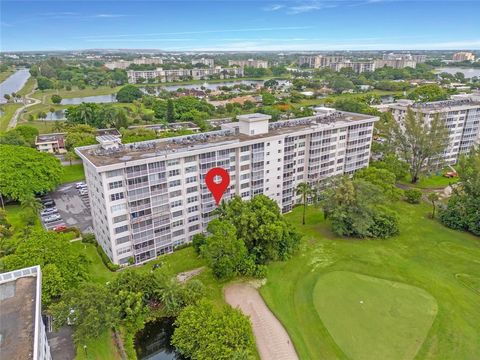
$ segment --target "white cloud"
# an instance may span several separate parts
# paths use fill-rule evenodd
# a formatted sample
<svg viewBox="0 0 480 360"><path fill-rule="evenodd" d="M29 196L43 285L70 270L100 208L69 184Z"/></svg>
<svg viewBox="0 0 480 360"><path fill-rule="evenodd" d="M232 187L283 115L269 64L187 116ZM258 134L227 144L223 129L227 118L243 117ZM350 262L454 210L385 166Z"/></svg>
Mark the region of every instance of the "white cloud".
<svg viewBox="0 0 480 360"><path fill-rule="evenodd" d="M115 18L127 16L123 14L97 14L92 16L92 17L97 18Z"/></svg>
<svg viewBox="0 0 480 360"><path fill-rule="evenodd" d="M285 7L285 5L277 4L272 4L274 5L270 5L264 8L265 11L277 11Z"/></svg>

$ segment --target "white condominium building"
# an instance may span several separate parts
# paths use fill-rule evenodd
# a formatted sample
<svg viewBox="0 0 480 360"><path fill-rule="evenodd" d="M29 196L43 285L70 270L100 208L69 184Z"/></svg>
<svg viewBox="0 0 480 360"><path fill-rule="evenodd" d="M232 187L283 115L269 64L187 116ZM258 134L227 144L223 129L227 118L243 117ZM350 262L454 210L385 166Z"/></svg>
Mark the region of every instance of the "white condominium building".
<svg viewBox="0 0 480 360"><path fill-rule="evenodd" d="M345 62L334 63L330 64L330 68L331 68L336 71L339 71L344 68L351 68L354 72L358 73L367 72L373 72L375 69L375 62L371 61L353 62L349 61L345 61Z"/></svg>
<svg viewBox="0 0 480 360"><path fill-rule="evenodd" d="M121 144L120 139L111 137L97 137L100 144L76 148L76 152L83 160L89 191L94 230L97 240L114 264L127 264L132 257L137 264L172 251L174 247L191 241L193 235L205 231L208 223L214 216L216 205L213 197L205 184L205 175L212 168L221 167L229 171L231 182L223 196L226 201L236 195L246 200L258 194L263 194L276 201L283 212L289 212L299 199L295 190L297 185L302 182L314 184L334 175L349 174L368 165L374 123L378 118L367 115L339 112L329 114L269 123L270 116L261 114L238 115L239 122L223 124L222 130L131 144Z"/></svg>
<svg viewBox="0 0 480 360"><path fill-rule="evenodd" d="M198 59L192 59L191 63L193 64L191 65L202 64L208 66L211 68L215 67L214 66L214 59L210 58L202 58Z"/></svg>
<svg viewBox="0 0 480 360"><path fill-rule="evenodd" d="M142 57L144 58L138 58L131 61L120 60L116 61L108 62L105 63L105 67L106 67L111 70L118 69L127 69L130 65L134 64L139 65L158 65L163 63L163 59L155 57L149 58L148 58Z"/></svg>
<svg viewBox="0 0 480 360"><path fill-rule="evenodd" d="M407 67L415 68L417 63L416 62L416 61L403 58L400 58L396 59L378 59L374 61L375 65L375 68L391 67L397 69L401 69Z"/></svg>
<svg viewBox="0 0 480 360"><path fill-rule="evenodd" d="M228 66L238 66L243 68L243 67L264 68L268 68L268 61L264 60L259 60L250 59L246 60L229 60L228 62Z"/></svg>
<svg viewBox="0 0 480 360"><path fill-rule="evenodd" d="M42 276L40 266L34 266L0 274L0 358L7 359L51 360L52 358L41 313Z"/></svg>
<svg viewBox="0 0 480 360"><path fill-rule="evenodd" d="M306 65L310 68L320 68L329 67L333 64L344 62L346 61L345 56L337 55L316 55L314 56L301 56L297 62L299 66Z"/></svg>
<svg viewBox="0 0 480 360"><path fill-rule="evenodd" d="M214 67L216 68L194 69L174 69L166 70L159 68L155 70L139 71L131 70L127 71L128 81L133 84L138 83L140 79L148 81L150 79L154 79L158 82L168 82L185 80L189 79L198 80L207 79L212 76L217 75L221 78L239 77L243 76L243 68L228 68Z"/></svg>
<svg viewBox="0 0 480 360"><path fill-rule="evenodd" d="M444 120L446 125L449 130L449 143L443 154L444 161L449 164L454 164L457 162L459 155L467 153L476 144L480 143L480 99L467 96L458 96L456 99L444 101L421 103L411 105L398 103L390 105L393 117L401 124L404 120L409 107L415 112L423 114L427 121L434 119L437 114Z"/></svg>

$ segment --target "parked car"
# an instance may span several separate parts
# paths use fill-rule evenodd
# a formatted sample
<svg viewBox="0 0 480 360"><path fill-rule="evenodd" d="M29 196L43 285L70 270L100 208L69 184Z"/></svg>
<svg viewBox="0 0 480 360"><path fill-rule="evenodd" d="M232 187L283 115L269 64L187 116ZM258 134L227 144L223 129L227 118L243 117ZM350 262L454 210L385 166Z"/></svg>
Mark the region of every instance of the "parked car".
<svg viewBox="0 0 480 360"><path fill-rule="evenodd" d="M59 220L62 218L60 215L56 214L52 214L52 215L47 216L43 218L43 222L47 223Z"/></svg>
<svg viewBox="0 0 480 360"><path fill-rule="evenodd" d="M43 221L46 223L53 222L61 219L61 216L57 214L53 214L43 218Z"/></svg>
<svg viewBox="0 0 480 360"><path fill-rule="evenodd" d="M452 171L444 173L444 175L443 176L447 178L451 178L458 177L458 173L455 171Z"/></svg>
<svg viewBox="0 0 480 360"><path fill-rule="evenodd" d="M53 229L53 230L57 232L62 232L67 230L68 229L66 225L65 224L61 224L57 226Z"/></svg>
<svg viewBox="0 0 480 360"><path fill-rule="evenodd" d="M55 202L52 200L53 201L48 201L43 203L43 207L46 208L53 208L55 206Z"/></svg>
<svg viewBox="0 0 480 360"><path fill-rule="evenodd" d="M79 194L82 196L88 195L88 190L86 189L81 189L80 191L79 189Z"/></svg>
<svg viewBox="0 0 480 360"><path fill-rule="evenodd" d="M78 182L75 184L75 188L78 189L84 186L85 186L87 185L83 182Z"/></svg>
<svg viewBox="0 0 480 360"><path fill-rule="evenodd" d="M42 216L46 216L51 215L57 213L58 213L58 212L57 208L53 207L51 208L47 208L41 211L40 215Z"/></svg>

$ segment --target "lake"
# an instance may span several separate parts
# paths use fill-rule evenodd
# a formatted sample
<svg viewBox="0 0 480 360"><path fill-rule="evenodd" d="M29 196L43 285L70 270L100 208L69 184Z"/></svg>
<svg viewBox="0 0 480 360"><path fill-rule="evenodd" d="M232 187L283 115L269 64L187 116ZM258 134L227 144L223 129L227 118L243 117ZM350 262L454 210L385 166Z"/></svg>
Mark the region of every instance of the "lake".
<svg viewBox="0 0 480 360"><path fill-rule="evenodd" d="M458 72L460 72L464 74L466 78L471 78L476 76L480 76L480 68L472 68L452 67L444 67L440 68L436 68L435 71L437 73L445 72L453 75Z"/></svg>
<svg viewBox="0 0 480 360"><path fill-rule="evenodd" d="M63 105L78 105L84 102L85 103L109 103L116 102L116 95L114 94L110 94L108 95L101 95L84 97L68 98L64 98L62 99L60 104Z"/></svg>
<svg viewBox="0 0 480 360"><path fill-rule="evenodd" d="M189 84L181 85L183 84L162 86L154 86L150 87L151 94L148 92L146 87L139 88L146 94L158 95L161 90L174 91L180 88L201 90L202 86L205 89L216 90L221 87L226 86L231 87L235 85L252 85L263 84L264 80L240 80L236 81L222 82L209 84L206 82L202 84ZM114 93L109 95L101 95L84 97L66 98L62 99L61 104L64 105L77 105L83 102L88 103L112 103L117 101ZM277 80L280 86L289 84L287 80Z"/></svg>
<svg viewBox="0 0 480 360"><path fill-rule="evenodd" d="M180 360L184 359L181 355L176 352L174 347L170 343L174 330L173 326L174 318L162 318L154 322L147 323L143 329L135 335L135 347L138 359L141 360Z"/></svg>
<svg viewBox="0 0 480 360"><path fill-rule="evenodd" d="M5 103L8 101L4 97L5 93L10 95L13 92L17 92L21 90L29 78L30 77L30 73L28 69L21 69L18 70L6 79L0 84L0 103Z"/></svg>

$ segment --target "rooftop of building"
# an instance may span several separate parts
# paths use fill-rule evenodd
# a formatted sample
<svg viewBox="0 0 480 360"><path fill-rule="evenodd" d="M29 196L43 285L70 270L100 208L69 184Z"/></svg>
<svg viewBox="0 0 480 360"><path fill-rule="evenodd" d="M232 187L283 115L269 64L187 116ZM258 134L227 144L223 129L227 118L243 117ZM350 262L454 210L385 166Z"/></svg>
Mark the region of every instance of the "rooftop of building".
<svg viewBox="0 0 480 360"><path fill-rule="evenodd" d="M63 133L58 133L40 134L36 137L35 142L37 144L47 142L52 142L62 140L64 140L66 136L66 133L61 132ZM110 128L108 129L97 129L96 132L96 136L112 135L113 136L120 137L122 136L119 130L118 130L114 128Z"/></svg>
<svg viewBox="0 0 480 360"><path fill-rule="evenodd" d="M440 101L430 102L418 102L413 104L405 103L398 102L392 105L392 107L411 107L414 109L425 111L431 111L448 110L458 108L466 108L480 106L480 101L472 97L465 96L464 98L460 98Z"/></svg>
<svg viewBox="0 0 480 360"><path fill-rule="evenodd" d="M204 149L213 148L212 151L220 146L266 138L281 135L286 135L307 129L334 128L344 125L349 125L353 122L371 119L376 117L361 114L341 112L336 112L329 114L288 120L269 123L269 133L254 135L246 135L234 130L240 123L225 124L225 129L221 130L176 137L128 144L120 144L117 149L103 149L99 144L76 148L76 152L98 167L161 156L166 156L174 153L189 152ZM255 118L265 117L265 114L250 114L248 118Z"/></svg>
<svg viewBox="0 0 480 360"><path fill-rule="evenodd" d="M0 283L0 352L2 359L19 360L34 359L35 325L37 278L34 274L30 274L22 277L14 277L10 280L5 280Z"/></svg>

